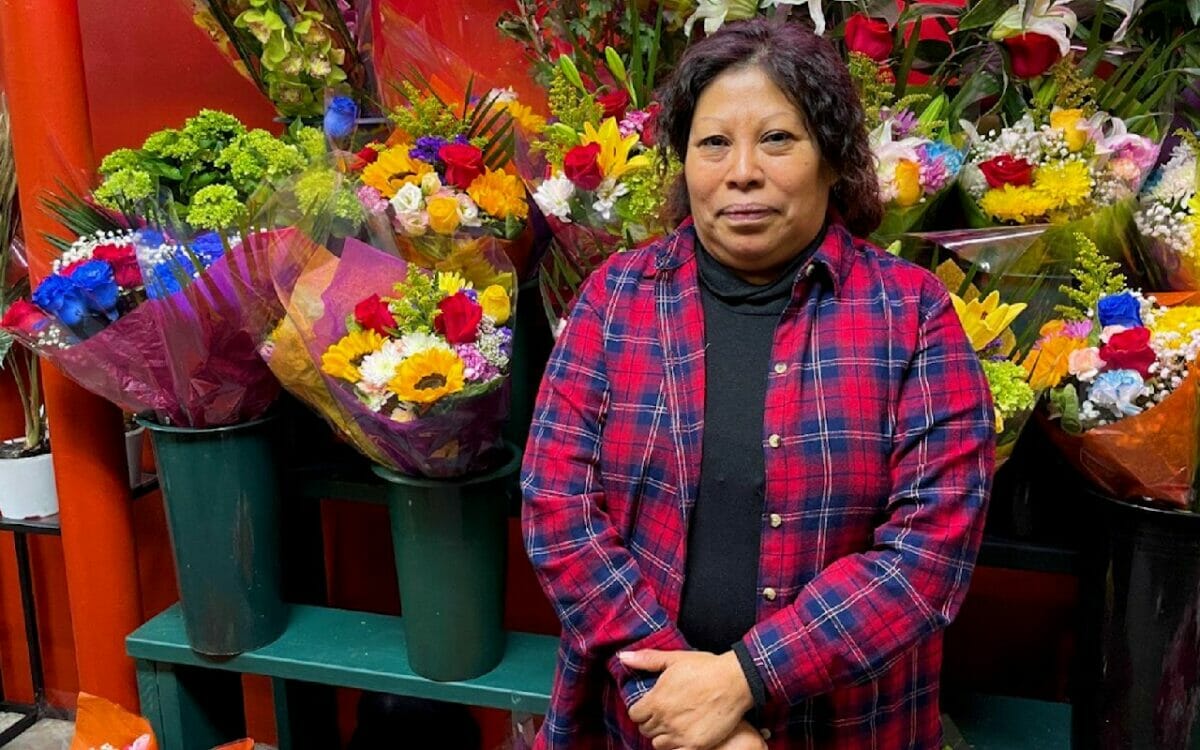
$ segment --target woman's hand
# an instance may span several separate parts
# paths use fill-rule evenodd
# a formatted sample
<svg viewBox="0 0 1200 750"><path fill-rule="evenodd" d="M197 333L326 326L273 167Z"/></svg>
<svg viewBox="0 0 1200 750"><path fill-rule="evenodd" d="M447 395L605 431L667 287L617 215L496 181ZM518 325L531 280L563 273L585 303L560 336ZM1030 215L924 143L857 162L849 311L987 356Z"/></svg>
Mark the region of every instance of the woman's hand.
<svg viewBox="0 0 1200 750"><path fill-rule="evenodd" d="M760 732L743 719L735 728L734 732L725 740L716 746L713 750L767 750L767 745Z"/></svg>
<svg viewBox="0 0 1200 750"><path fill-rule="evenodd" d="M752 695L736 655L732 651L719 655L695 651L643 651L621 653L619 657L624 665L635 670L661 673L654 688L630 708L629 714L643 735L652 739L655 750L711 750L732 736L743 716L753 705ZM759 746L736 744L735 748Z"/></svg>

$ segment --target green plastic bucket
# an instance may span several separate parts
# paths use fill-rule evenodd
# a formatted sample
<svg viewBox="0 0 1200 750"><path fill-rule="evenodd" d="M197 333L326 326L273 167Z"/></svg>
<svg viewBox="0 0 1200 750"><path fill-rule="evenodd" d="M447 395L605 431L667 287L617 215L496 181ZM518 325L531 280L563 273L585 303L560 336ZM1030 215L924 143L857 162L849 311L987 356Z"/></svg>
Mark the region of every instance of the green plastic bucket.
<svg viewBox="0 0 1200 750"><path fill-rule="evenodd" d="M210 430L174 427L138 419L151 434L156 455L187 637L193 650L206 655L229 656L258 648L276 640L287 626L289 609L283 600L280 542L280 495L273 449L271 418Z"/></svg>
<svg viewBox="0 0 1200 750"><path fill-rule="evenodd" d="M487 473L449 480L409 477L375 465L374 472L388 482L388 500L409 661L414 672L434 681L457 681L477 677L493 669L503 657L506 637L503 625L508 515L507 488L521 461L521 452L510 445L511 458L500 468Z"/></svg>

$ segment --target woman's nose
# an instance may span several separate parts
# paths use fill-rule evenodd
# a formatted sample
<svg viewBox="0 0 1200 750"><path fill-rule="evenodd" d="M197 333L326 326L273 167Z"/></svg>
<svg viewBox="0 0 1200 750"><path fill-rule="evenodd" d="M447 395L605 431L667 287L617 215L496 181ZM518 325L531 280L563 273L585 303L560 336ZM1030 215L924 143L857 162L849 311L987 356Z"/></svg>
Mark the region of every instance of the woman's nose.
<svg viewBox="0 0 1200 750"><path fill-rule="evenodd" d="M749 146L735 147L732 154L732 159L726 177L728 186L735 189L743 190L761 186L763 181L763 173L758 158L757 150L750 144Z"/></svg>

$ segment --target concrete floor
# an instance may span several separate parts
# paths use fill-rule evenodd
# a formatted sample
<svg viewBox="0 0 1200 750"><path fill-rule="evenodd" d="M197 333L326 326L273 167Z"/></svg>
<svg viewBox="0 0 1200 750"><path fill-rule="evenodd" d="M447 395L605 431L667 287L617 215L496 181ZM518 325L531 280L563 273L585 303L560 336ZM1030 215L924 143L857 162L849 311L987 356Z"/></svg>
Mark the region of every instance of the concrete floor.
<svg viewBox="0 0 1200 750"><path fill-rule="evenodd" d="M74 733L74 722L49 719L43 719L9 744L3 746L4 750L68 750ZM0 713L0 731L10 726L20 719L22 715L11 713Z"/></svg>

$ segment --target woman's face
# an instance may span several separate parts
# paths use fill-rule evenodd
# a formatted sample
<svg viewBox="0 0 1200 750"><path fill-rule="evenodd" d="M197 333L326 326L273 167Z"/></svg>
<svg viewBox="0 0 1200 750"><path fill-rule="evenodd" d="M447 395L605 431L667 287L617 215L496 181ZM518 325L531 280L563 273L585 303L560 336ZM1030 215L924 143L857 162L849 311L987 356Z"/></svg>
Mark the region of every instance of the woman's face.
<svg viewBox="0 0 1200 750"><path fill-rule="evenodd" d="M800 111L757 65L730 69L716 77L697 99L683 170L697 233L708 253L752 283L767 283L777 278L779 271L815 238L824 221L833 177L824 162Z"/></svg>

